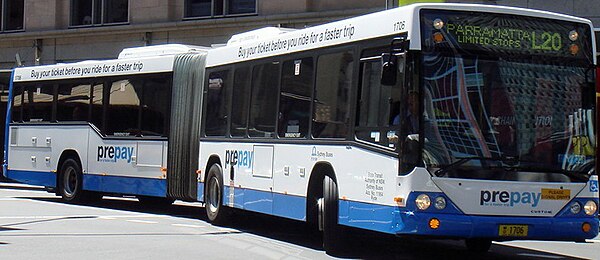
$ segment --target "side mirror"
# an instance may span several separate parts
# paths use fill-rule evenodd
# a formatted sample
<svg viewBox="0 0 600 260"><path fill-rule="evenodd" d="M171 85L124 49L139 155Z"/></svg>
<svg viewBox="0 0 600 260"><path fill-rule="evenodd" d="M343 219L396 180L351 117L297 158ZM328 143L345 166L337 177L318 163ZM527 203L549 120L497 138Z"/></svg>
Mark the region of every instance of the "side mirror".
<svg viewBox="0 0 600 260"><path fill-rule="evenodd" d="M397 82L397 68L398 66L397 61L397 57L393 54L388 53L384 53L383 55L382 53L382 69L381 82L380 80L381 85L392 86L396 84Z"/></svg>

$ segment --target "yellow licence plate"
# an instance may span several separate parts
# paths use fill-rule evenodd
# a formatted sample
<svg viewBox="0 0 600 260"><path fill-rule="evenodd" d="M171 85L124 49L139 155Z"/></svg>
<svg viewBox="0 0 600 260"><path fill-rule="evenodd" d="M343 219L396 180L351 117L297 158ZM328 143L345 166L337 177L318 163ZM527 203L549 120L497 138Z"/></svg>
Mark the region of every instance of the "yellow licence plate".
<svg viewBox="0 0 600 260"><path fill-rule="evenodd" d="M528 235L528 225L499 225L499 236L512 237L524 237Z"/></svg>

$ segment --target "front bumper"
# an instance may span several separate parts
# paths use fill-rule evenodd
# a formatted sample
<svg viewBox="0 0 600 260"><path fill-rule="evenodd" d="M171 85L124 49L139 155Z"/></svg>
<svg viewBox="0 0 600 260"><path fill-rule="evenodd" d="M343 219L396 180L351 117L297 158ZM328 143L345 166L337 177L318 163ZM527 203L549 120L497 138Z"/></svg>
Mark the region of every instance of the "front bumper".
<svg viewBox="0 0 600 260"><path fill-rule="evenodd" d="M516 240L542 240L565 241L580 241L593 238L597 236L599 231L599 222L597 217L542 218L528 217L505 217L483 216L473 216L454 214L436 214L410 211L400 212L401 223L400 228L396 233L398 235L417 235L441 237L462 238L487 238L495 241ZM528 225L528 232L527 236L519 237L503 237L499 236L499 225ZM430 228L428 223L431 218L439 219L440 226L436 229ZM591 229L588 233L581 230L584 223L590 223Z"/></svg>

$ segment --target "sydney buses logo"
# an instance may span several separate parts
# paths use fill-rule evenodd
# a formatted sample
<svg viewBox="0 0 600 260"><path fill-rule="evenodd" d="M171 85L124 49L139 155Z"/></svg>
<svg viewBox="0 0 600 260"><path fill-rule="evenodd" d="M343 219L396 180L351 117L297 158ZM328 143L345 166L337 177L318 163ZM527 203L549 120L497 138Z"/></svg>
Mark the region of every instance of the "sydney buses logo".
<svg viewBox="0 0 600 260"><path fill-rule="evenodd" d="M134 147L118 146L98 146L97 153L97 162L106 162L115 163L119 161L125 161L129 164L131 162L134 154Z"/></svg>

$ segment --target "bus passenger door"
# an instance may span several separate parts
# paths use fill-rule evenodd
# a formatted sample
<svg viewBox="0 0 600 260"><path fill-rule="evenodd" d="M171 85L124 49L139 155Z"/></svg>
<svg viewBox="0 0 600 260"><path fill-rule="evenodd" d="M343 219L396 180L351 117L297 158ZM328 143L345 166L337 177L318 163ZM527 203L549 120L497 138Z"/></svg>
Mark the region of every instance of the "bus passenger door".
<svg viewBox="0 0 600 260"><path fill-rule="evenodd" d="M246 189L244 196L244 208L248 210L270 214L272 213L273 197L272 193L273 191L273 156L274 147L271 145L254 145L253 148L252 159L247 159L252 161L252 171L250 181L247 185L249 189Z"/></svg>

